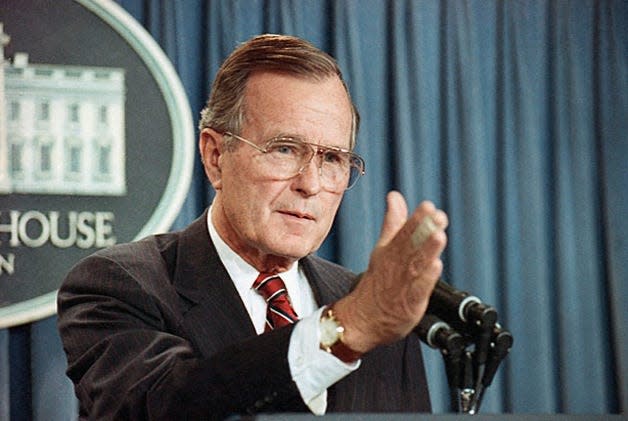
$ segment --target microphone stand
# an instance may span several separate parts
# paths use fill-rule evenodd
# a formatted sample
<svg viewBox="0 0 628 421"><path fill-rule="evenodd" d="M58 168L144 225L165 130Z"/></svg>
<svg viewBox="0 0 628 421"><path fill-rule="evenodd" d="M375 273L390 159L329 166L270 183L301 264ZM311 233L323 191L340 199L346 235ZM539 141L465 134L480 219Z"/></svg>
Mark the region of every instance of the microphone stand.
<svg viewBox="0 0 628 421"><path fill-rule="evenodd" d="M483 393L482 379L484 375L486 364L491 346L492 335L497 319L497 313L496 309L481 303L472 307L469 312L474 314L470 317L475 323L476 332L472 337L475 347L472 357L472 361L474 377L474 390L467 413L473 414L478 412L480 404L479 398Z"/></svg>
<svg viewBox="0 0 628 421"><path fill-rule="evenodd" d="M513 343L513 335L508 331L502 329L498 322L491 332L491 347L487 361L485 370L479 382L476 397L475 407L479 410L485 389L490 386L499 366L501 362L509 353Z"/></svg>
<svg viewBox="0 0 628 421"><path fill-rule="evenodd" d="M467 318L463 321L457 320L448 320L452 326L442 320L435 314L427 313L415 330L423 341L433 348L440 350L443 357L450 393L450 404L452 411L472 415L478 413L485 390L492 382L500 363L508 355L513 343L513 336L497 322L497 311L492 306L488 306L478 301L466 309Z"/></svg>

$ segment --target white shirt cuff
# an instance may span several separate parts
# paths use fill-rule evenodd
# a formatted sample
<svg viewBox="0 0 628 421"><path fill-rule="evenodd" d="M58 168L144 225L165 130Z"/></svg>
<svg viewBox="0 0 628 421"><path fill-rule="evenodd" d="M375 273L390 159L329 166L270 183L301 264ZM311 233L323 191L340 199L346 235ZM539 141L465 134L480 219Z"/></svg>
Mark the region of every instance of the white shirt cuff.
<svg viewBox="0 0 628 421"><path fill-rule="evenodd" d="M331 354L320 349L320 334L318 328L323 307L310 315L300 320L296 325L291 335L288 353L288 359L292 378L295 382L305 403L312 412L317 415L325 414L327 406L327 388L334 384L360 366L361 360L351 363L345 363Z"/></svg>

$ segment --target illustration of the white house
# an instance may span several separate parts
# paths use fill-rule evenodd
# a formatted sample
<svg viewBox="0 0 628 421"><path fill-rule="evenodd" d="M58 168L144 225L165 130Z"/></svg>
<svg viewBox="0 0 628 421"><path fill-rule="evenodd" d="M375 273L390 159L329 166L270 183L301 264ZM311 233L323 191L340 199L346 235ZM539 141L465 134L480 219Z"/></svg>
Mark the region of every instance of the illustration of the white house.
<svg viewBox="0 0 628 421"><path fill-rule="evenodd" d="M27 53L16 53L12 60L5 59L4 50L10 39L0 22L0 193L100 195L122 196L126 194L124 109L125 101L125 69L115 68L43 64L29 64Z"/></svg>

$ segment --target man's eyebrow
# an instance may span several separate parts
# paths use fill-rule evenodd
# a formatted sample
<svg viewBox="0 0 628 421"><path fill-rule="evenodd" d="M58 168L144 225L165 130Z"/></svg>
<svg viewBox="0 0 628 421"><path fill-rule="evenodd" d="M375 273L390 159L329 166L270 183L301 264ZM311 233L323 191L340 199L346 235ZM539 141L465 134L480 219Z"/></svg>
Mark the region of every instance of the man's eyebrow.
<svg viewBox="0 0 628 421"><path fill-rule="evenodd" d="M310 139L305 136L298 134L292 134L288 132L281 132L274 136L265 139L266 142L271 140L280 139L284 139L300 141L313 145L317 145L322 148L326 148L330 150L334 150L351 151L351 149L347 147L343 146L331 145L321 142L317 142L316 139Z"/></svg>
<svg viewBox="0 0 628 421"><path fill-rule="evenodd" d="M304 138L306 137L295 132L279 131L278 132L274 137L280 137L299 138Z"/></svg>
<svg viewBox="0 0 628 421"><path fill-rule="evenodd" d="M269 140L276 139L280 138L297 140L305 142L310 142L306 137L298 134L291 134L286 132L282 132L269 138Z"/></svg>

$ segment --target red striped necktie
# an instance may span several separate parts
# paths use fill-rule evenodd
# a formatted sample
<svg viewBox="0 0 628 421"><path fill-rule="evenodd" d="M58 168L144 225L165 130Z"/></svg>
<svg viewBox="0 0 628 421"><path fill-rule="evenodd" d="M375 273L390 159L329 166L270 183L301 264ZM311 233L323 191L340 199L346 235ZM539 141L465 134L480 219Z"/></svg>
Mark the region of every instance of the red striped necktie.
<svg viewBox="0 0 628 421"><path fill-rule="evenodd" d="M298 316L292 307L284 282L280 277L273 274L265 273L260 273L253 285L254 289L263 296L267 303L267 308L265 332L294 323L298 320Z"/></svg>

